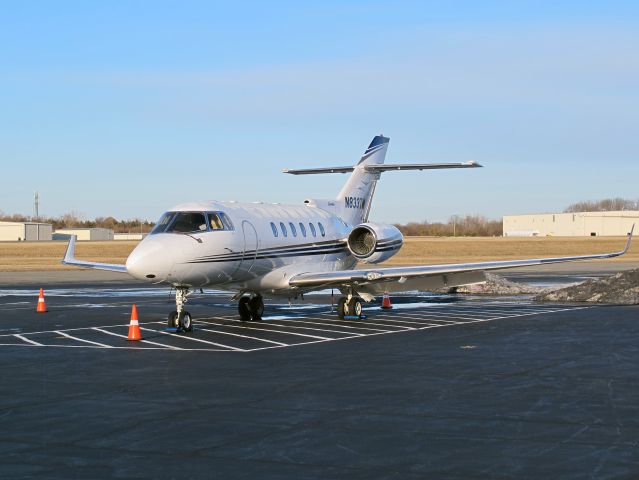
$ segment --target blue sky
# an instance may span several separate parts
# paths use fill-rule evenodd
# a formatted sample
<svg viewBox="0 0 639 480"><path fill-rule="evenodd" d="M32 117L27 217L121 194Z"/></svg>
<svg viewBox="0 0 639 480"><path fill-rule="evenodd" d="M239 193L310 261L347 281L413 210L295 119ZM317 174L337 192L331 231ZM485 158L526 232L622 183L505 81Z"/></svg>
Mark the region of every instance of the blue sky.
<svg viewBox="0 0 639 480"><path fill-rule="evenodd" d="M560 210L572 202L616 196L639 199L639 5L635 2L468 2L170 2L157 0L120 2L6 2L0 13L0 147L3 181L0 211L30 214L34 190L40 191L42 214L56 216L72 210L87 217L106 216L156 219L166 208L181 202L207 199L299 203L305 198L333 198L346 178L342 175L297 177L280 174L282 168L354 164L375 134L391 136L387 162L478 161L486 166L476 170L385 174L377 190L371 217L387 222L446 220L450 215L482 214L495 219L507 214Z"/></svg>

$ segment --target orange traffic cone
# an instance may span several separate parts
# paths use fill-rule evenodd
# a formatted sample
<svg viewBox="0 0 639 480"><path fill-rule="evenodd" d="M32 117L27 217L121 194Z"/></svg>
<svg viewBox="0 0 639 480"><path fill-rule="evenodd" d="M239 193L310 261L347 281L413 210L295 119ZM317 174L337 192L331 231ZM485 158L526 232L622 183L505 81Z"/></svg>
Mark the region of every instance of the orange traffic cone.
<svg viewBox="0 0 639 480"><path fill-rule="evenodd" d="M383 296L383 299L381 308L384 309L391 309L393 308L388 294L386 292Z"/></svg>
<svg viewBox="0 0 639 480"><path fill-rule="evenodd" d="M133 303L128 334L127 340L132 341L138 341L142 339L138 319L137 307Z"/></svg>
<svg viewBox="0 0 639 480"><path fill-rule="evenodd" d="M44 293L42 288L40 288L39 296L37 306L36 312L39 313L46 313L47 311L46 305L44 297Z"/></svg>

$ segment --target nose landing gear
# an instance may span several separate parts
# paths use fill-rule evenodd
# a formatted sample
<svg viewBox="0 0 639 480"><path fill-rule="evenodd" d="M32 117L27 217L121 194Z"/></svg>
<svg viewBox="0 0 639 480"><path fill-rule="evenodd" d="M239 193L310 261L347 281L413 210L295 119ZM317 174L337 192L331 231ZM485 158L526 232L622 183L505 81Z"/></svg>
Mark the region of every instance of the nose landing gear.
<svg viewBox="0 0 639 480"><path fill-rule="evenodd" d="M176 303L176 311L171 312L168 317L168 327L177 329L178 331L191 332L193 329L192 315L183 309L189 294L189 287L175 287Z"/></svg>
<svg viewBox="0 0 639 480"><path fill-rule="evenodd" d="M244 296L239 299L238 310L241 321L261 321L264 310L264 306L263 297L260 295L254 295L250 296Z"/></svg>

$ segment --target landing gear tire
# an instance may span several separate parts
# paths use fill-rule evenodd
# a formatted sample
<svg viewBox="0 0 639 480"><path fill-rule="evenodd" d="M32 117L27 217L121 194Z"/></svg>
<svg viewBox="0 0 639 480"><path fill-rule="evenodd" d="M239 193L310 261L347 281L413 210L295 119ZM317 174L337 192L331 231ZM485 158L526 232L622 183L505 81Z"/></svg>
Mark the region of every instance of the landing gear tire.
<svg viewBox="0 0 639 480"><path fill-rule="evenodd" d="M249 302L250 298L246 296L239 298L238 309L239 315L241 321L245 322L246 321L250 321L252 317L251 313L249 309Z"/></svg>
<svg viewBox="0 0 639 480"><path fill-rule="evenodd" d="M352 297L350 301L348 303L348 310L352 316L361 317L363 308L362 309L362 304L360 299L356 297Z"/></svg>
<svg viewBox="0 0 639 480"><path fill-rule="evenodd" d="M178 313L177 311L173 311L169 314L167 324L168 328L177 328L178 326L177 317L178 319Z"/></svg>
<svg viewBox="0 0 639 480"><path fill-rule="evenodd" d="M347 298L345 297L341 297L338 301L337 310L338 316L340 319L344 319L344 317L349 315L348 305L347 302Z"/></svg>
<svg viewBox="0 0 639 480"><path fill-rule="evenodd" d="M361 299L357 297L353 297L349 300L345 297L341 297L338 302L337 312L340 319L344 319L346 317L350 317L352 316L360 318L363 310L362 306Z"/></svg>
<svg viewBox="0 0 639 480"><path fill-rule="evenodd" d="M188 312L184 311L179 315L178 324L180 329L186 332L192 332L193 328L192 318L190 313Z"/></svg>
<svg viewBox="0 0 639 480"><path fill-rule="evenodd" d="M248 307L251 317L251 321L261 321L264 310L264 304L262 296L256 296L249 299L248 303Z"/></svg>

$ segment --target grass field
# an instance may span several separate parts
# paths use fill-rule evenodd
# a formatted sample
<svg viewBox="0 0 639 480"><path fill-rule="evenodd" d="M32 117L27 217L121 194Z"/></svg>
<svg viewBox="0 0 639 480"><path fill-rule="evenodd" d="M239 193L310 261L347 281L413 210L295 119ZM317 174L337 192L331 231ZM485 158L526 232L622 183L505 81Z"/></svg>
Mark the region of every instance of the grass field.
<svg viewBox="0 0 639 480"><path fill-rule="evenodd" d="M577 255L617 251L622 249L625 241L623 237L561 237L527 238L498 237L482 238L460 237L407 237L401 251L384 265L434 264L526 258L535 258ZM0 271L39 271L58 270L74 268L61 265L59 260L63 257L66 247L66 242L9 242L0 244ZM105 241L103 242L78 242L76 249L76 256L81 259L110 263L123 263L138 241ZM622 257L605 261L639 261L639 240L635 240L629 254Z"/></svg>

